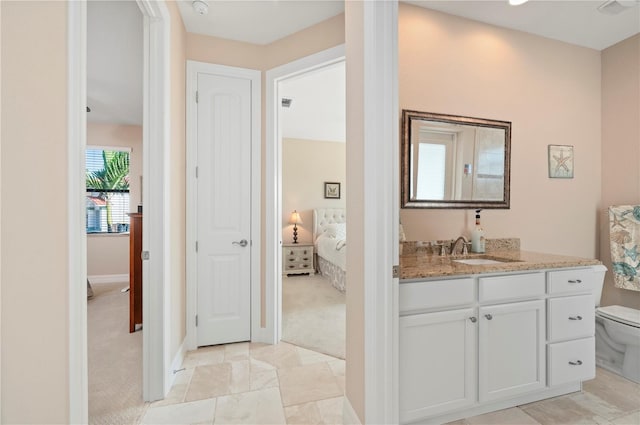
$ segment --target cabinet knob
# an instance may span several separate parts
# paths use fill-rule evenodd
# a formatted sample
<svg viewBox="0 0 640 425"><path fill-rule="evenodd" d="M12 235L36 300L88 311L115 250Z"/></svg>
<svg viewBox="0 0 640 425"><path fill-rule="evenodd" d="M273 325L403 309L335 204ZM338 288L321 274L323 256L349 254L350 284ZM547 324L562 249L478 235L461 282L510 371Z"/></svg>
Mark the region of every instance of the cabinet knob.
<svg viewBox="0 0 640 425"><path fill-rule="evenodd" d="M574 317L569 317L569 320L574 320L572 321L578 320L578 321L582 320L582 317L580 316L572 316Z"/></svg>
<svg viewBox="0 0 640 425"><path fill-rule="evenodd" d="M492 320L493 318L494 317L490 314L485 314L485 318L488 320Z"/></svg>
<svg viewBox="0 0 640 425"><path fill-rule="evenodd" d="M476 323L477 322L477 318L475 317L470 317L469 319L472 323Z"/></svg>
<svg viewBox="0 0 640 425"><path fill-rule="evenodd" d="M569 361L568 363L573 366L582 365L582 361L580 360L578 360L574 362L573 361Z"/></svg>
<svg viewBox="0 0 640 425"><path fill-rule="evenodd" d="M574 279L576 280L568 280L568 283L582 283L582 280L578 279Z"/></svg>

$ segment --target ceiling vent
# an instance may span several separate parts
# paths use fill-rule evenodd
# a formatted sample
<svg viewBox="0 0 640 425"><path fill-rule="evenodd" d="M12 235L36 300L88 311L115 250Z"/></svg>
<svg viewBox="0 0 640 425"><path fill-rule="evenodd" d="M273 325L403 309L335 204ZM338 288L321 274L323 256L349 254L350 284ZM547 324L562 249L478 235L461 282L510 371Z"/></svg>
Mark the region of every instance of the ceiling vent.
<svg viewBox="0 0 640 425"><path fill-rule="evenodd" d="M599 6L598 9L601 13L612 15L616 15L621 13L631 8L639 5L640 1L636 0L609 0Z"/></svg>
<svg viewBox="0 0 640 425"><path fill-rule="evenodd" d="M290 98L282 98L281 105L282 103L282 107L287 108L289 108L290 107L292 103L292 99Z"/></svg>

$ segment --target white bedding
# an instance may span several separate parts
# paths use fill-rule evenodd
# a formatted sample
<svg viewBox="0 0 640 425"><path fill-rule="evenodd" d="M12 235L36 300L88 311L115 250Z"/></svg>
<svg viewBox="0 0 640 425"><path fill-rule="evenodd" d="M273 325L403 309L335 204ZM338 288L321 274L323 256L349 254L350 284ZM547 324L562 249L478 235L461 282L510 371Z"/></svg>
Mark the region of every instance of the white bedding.
<svg viewBox="0 0 640 425"><path fill-rule="evenodd" d="M325 234L320 234L316 240L316 251L319 256L336 265L342 270L346 272L346 240L338 238L331 237Z"/></svg>

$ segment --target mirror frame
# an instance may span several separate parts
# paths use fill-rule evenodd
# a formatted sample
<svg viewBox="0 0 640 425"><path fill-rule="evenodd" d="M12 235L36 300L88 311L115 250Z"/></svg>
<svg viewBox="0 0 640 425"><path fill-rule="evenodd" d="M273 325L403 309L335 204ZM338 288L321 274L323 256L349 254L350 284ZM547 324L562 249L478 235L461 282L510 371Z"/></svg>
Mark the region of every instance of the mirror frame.
<svg viewBox="0 0 640 425"><path fill-rule="evenodd" d="M510 163L511 141L511 122L461 116L431 113L402 109L401 139L401 208L406 209L412 208L443 209L510 209ZM415 119L441 122L503 129L505 130L504 173L503 199L499 201L471 200L410 200L411 156L411 122Z"/></svg>

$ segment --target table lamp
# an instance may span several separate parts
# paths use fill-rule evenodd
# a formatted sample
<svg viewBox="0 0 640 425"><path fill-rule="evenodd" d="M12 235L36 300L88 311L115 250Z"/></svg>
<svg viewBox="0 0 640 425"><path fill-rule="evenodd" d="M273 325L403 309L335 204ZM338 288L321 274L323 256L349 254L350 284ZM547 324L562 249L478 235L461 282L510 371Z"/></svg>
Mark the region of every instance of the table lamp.
<svg viewBox="0 0 640 425"><path fill-rule="evenodd" d="M293 231L293 243L295 244L299 243L297 241L297 224L302 224L303 222L301 218L299 213L295 210L293 211L291 215L289 220L289 224L294 224Z"/></svg>

